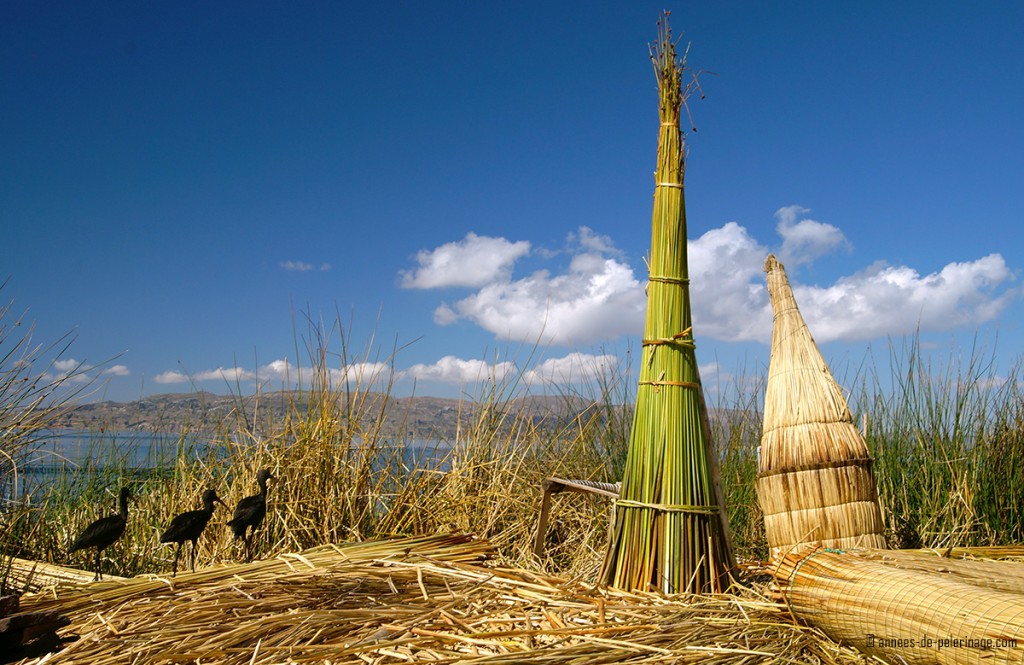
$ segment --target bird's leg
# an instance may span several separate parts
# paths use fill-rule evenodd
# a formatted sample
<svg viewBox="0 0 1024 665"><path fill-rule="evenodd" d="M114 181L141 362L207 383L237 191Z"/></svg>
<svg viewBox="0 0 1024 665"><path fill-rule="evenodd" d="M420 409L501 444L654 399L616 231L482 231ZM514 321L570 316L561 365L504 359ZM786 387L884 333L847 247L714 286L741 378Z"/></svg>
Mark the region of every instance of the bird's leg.
<svg viewBox="0 0 1024 665"><path fill-rule="evenodd" d="M101 551L98 547L97 549L95 561L95 574L94 581L98 581L102 580L101 563Z"/></svg>
<svg viewBox="0 0 1024 665"><path fill-rule="evenodd" d="M196 550L197 541L193 539L191 550L191 570L194 574L195 570L195 566Z"/></svg>
<svg viewBox="0 0 1024 665"><path fill-rule="evenodd" d="M176 547L175 552L172 571L172 577L176 577L176 570L180 552L181 548L181 543L179 542Z"/></svg>

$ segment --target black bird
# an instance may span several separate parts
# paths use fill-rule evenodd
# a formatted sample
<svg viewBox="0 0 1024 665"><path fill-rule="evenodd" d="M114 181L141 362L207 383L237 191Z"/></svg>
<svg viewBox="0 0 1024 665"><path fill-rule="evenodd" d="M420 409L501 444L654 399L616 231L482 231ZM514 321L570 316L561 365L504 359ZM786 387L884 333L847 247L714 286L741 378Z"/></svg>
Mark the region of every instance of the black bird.
<svg viewBox="0 0 1024 665"><path fill-rule="evenodd" d="M128 487L124 487L120 490L119 501L119 513L101 518L89 524L72 544L69 553L92 547L96 547L95 570L96 576L93 581L102 579L101 562L101 552L121 537L125 531L128 512L127 504L132 495Z"/></svg>
<svg viewBox="0 0 1024 665"><path fill-rule="evenodd" d="M251 561L252 557L251 548L251 534L262 522L266 513L267 479L277 479L266 469L261 469L256 476L260 489L258 494L241 499L235 509L232 520L226 523L232 528L235 539L244 538L247 552L247 561ZM248 531L249 527L252 527L252 531Z"/></svg>
<svg viewBox="0 0 1024 665"><path fill-rule="evenodd" d="M215 489L206 489L202 496L203 509L185 512L174 517L169 526L160 539L160 543L177 543L174 559L172 576L175 576L180 552L184 542L191 541L191 570L195 572L195 552L198 539L204 530L212 516L215 502L228 507L217 495Z"/></svg>

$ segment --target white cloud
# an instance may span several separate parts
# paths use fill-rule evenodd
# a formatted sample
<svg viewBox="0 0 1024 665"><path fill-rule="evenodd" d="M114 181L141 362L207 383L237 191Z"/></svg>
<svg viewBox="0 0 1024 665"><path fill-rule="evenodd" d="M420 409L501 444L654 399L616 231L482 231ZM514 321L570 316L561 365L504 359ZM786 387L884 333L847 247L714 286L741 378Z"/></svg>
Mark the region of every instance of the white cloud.
<svg viewBox="0 0 1024 665"><path fill-rule="evenodd" d="M432 381L456 384L476 383L485 380L492 380L500 382L513 375L518 371L514 362L507 361L499 362L486 362L482 360L467 360L448 355L431 364L415 364L402 372L403 377L419 380Z"/></svg>
<svg viewBox="0 0 1024 665"><path fill-rule="evenodd" d="M191 374L175 370L162 372L154 377L154 381L159 384L181 384L213 381L222 382L250 382L260 378L266 378L266 374L275 375L274 369L275 363L284 361L276 361L257 371L253 371L238 367L222 367L204 370Z"/></svg>
<svg viewBox="0 0 1024 665"><path fill-rule="evenodd" d="M219 368L199 372L191 377L197 382L218 380L233 383L237 381L251 381L256 379L256 373L239 367Z"/></svg>
<svg viewBox="0 0 1024 665"><path fill-rule="evenodd" d="M277 359L254 370L238 367L220 367L189 374L179 371L168 371L158 374L154 379L157 383L166 384L196 383L213 381L224 382L265 382L272 381L286 383L293 385L302 378L304 382L318 370L310 368L300 368L293 365L286 359ZM344 382L357 382L366 383L381 380L389 375L390 367L387 363L371 362L351 364L342 368L328 368L327 372L334 385L339 385Z"/></svg>
<svg viewBox="0 0 1024 665"><path fill-rule="evenodd" d="M832 286L804 286L794 279L794 271L786 269L800 310L817 342L867 340L885 336L944 331L993 321L1021 292L1007 287L1014 277L1001 255L994 254L972 261L949 263L938 272L924 275L907 266L892 266L880 261L855 274L838 278ZM720 228L711 230L688 244L695 333L698 342L703 337L726 341L771 341L772 315L762 265L770 249L754 240L745 228L731 221ZM796 220L808 211L798 206L787 206L777 212L782 247L799 266L831 252L850 248L840 229L808 219Z"/></svg>
<svg viewBox="0 0 1024 665"><path fill-rule="evenodd" d="M53 368L59 372L66 374L75 371L81 371L85 369L80 361L69 358L64 359L58 359L53 362Z"/></svg>
<svg viewBox="0 0 1024 665"><path fill-rule="evenodd" d="M165 371L155 376L154 381L159 384L183 384L189 382L189 377L181 371Z"/></svg>
<svg viewBox="0 0 1024 665"><path fill-rule="evenodd" d="M570 233L568 239L570 243L577 242L583 248L590 251L604 254L619 255L622 253L615 246L611 238L607 236L596 234L593 230L586 226L580 226L578 233Z"/></svg>
<svg viewBox="0 0 1024 665"><path fill-rule="evenodd" d="M796 204L778 209L775 214L778 221L776 229L783 241L777 255L780 261L795 268L798 265L811 263L818 258L840 249L850 251L853 247L843 233L835 226L806 218L798 221L799 217L811 211Z"/></svg>
<svg viewBox="0 0 1024 665"><path fill-rule="evenodd" d="M434 321L441 325L464 319L471 321L503 340L562 345L581 344L616 338L623 334L642 332L645 302L642 285L636 278L631 267L605 254L616 252L610 240L582 227L578 236L572 236L579 244L566 272L555 276L545 269L514 281L507 277L493 280L471 295L451 305L442 304L435 310Z"/></svg>
<svg viewBox="0 0 1024 665"><path fill-rule="evenodd" d="M281 261L279 265L286 270L290 271L303 272L313 271L314 267L313 265L302 261L289 261Z"/></svg>
<svg viewBox="0 0 1024 665"><path fill-rule="evenodd" d="M279 263L280 267L288 271L301 272L308 272L316 270L323 272L329 271L332 266L328 263L321 263L319 267L317 267L310 263L303 261L296 261L286 260Z"/></svg>
<svg viewBox="0 0 1024 665"><path fill-rule="evenodd" d="M391 366L386 363L378 362L362 362L350 364L343 368L329 370L335 385L354 382L362 384L367 384L385 380L390 376Z"/></svg>
<svg viewBox="0 0 1024 665"><path fill-rule="evenodd" d="M124 365L114 365L106 368L94 366L72 358L62 358L53 361L51 367L57 373L45 372L39 377L47 381L63 382L85 384L95 379L97 375L126 376L130 375L129 369Z"/></svg>
<svg viewBox="0 0 1024 665"><path fill-rule="evenodd" d="M524 373L523 377L526 382L532 384L544 384L567 385L589 382L597 378L610 376L619 363L619 359L615 356L606 354L602 355L597 355L574 352L560 358L553 358L545 360Z"/></svg>
<svg viewBox="0 0 1024 665"><path fill-rule="evenodd" d="M433 319L434 323L440 326L446 326L454 323L459 319L459 315L446 303L442 302L435 310L433 314Z"/></svg>
<svg viewBox="0 0 1024 665"><path fill-rule="evenodd" d="M812 333L818 342L864 340L885 336L910 334L919 329L924 332L943 331L965 326L974 326L994 320L1020 294L1018 289L1002 288L1015 278L1000 254L991 254L974 261L949 263L938 272L922 275L908 266L892 266L879 262L826 288L794 285L794 295Z"/></svg>
<svg viewBox="0 0 1024 665"><path fill-rule="evenodd" d="M401 285L405 288L425 289L458 286L475 288L497 280L506 280L515 261L529 253L531 244L526 241L512 242L503 238L480 236L470 232L462 241L447 243L431 251L423 250L417 254L416 260L419 265L415 270L401 271Z"/></svg>
<svg viewBox="0 0 1024 665"><path fill-rule="evenodd" d="M286 380L290 377L294 370L286 359L278 359L266 364L259 372L260 376L264 378L274 378L282 380Z"/></svg>
<svg viewBox="0 0 1024 665"><path fill-rule="evenodd" d="M765 330L770 337L772 317L764 281L763 264L769 250L755 241L743 227L731 221L718 229L713 229L687 244L691 284L692 314L696 342L699 346L701 337L729 341L764 339Z"/></svg>

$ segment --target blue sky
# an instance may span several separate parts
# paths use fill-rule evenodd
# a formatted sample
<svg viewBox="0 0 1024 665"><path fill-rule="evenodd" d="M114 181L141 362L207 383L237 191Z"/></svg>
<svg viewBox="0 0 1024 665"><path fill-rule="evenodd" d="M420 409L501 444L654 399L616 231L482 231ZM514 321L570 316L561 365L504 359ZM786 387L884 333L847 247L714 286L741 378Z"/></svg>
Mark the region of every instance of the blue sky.
<svg viewBox="0 0 1024 665"><path fill-rule="evenodd" d="M705 384L766 368L772 319L761 266L770 251L784 261L802 312L828 360L855 365L920 329L925 347L969 353L975 336L1009 368L1023 351L1021 302L1024 69L1024 5L1010 2L638 2L158 3L7 2L0 5L0 221L5 247L0 295L35 323L34 340L47 343L70 331L74 342L51 372L76 366L104 382L93 398L125 400L160 392L278 389L307 360L308 320L343 325L328 341L332 369L352 375L393 359L396 393L466 395L489 372L519 371L538 389L558 390L634 353L641 331L658 119L656 85L647 50L664 7L698 70L706 97L691 104L697 132L688 134L687 211L695 338Z"/></svg>

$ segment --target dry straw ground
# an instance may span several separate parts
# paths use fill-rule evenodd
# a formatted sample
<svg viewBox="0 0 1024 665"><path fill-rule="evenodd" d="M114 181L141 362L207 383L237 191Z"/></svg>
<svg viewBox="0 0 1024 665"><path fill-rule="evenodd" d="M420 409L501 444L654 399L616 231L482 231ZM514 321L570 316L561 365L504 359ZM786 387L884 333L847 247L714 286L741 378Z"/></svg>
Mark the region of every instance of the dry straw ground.
<svg viewBox="0 0 1024 665"><path fill-rule="evenodd" d="M865 663L868 659L793 621L776 602L748 588L727 596L675 596L624 592L490 564L491 545L467 536L432 536L317 548L247 565L220 566L172 578L155 576L51 589L23 598L26 609L59 609L73 621L62 633L73 638L62 651L27 662L38 663L305 663L535 663L539 664L654 663Z"/></svg>

